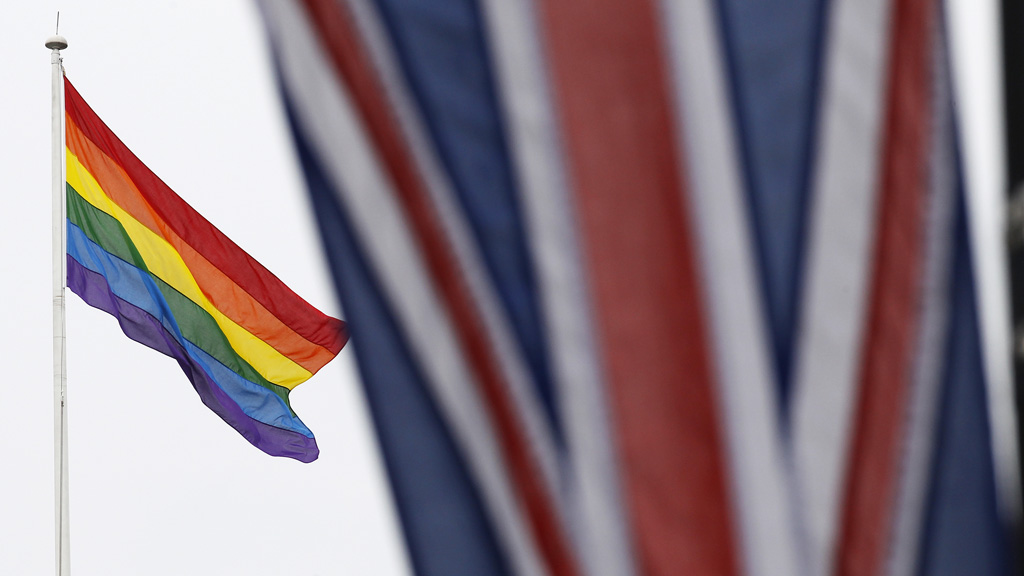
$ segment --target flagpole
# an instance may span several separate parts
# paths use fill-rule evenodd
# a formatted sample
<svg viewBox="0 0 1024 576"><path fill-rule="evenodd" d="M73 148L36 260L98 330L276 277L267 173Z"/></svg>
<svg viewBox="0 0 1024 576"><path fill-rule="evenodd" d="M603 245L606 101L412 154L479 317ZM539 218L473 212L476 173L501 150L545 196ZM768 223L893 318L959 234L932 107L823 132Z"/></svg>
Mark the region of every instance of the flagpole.
<svg viewBox="0 0 1024 576"><path fill-rule="evenodd" d="M65 196L63 71L60 51L68 47L67 41L60 34L47 38L45 46L51 50L52 84L52 199L53 209L52 228L53 340L55 475L55 518L56 576L68 576L70 572L69 521L68 496L68 469L65 325L66 247L66 215Z"/></svg>

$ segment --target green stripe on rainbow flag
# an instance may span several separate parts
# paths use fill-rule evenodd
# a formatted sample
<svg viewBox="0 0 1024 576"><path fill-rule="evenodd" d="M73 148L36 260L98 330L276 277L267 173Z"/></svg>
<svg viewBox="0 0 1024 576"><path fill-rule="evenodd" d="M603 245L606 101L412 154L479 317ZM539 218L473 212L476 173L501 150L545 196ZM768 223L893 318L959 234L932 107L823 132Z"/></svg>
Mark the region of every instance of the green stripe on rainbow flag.
<svg viewBox="0 0 1024 576"><path fill-rule="evenodd" d="M311 461L318 453L314 439L291 409L287 394L337 355L347 338L344 323L315 309L195 211L160 180L101 121L65 77L69 287L91 305L117 316L126 335L177 359L205 403L257 447L270 454Z"/></svg>

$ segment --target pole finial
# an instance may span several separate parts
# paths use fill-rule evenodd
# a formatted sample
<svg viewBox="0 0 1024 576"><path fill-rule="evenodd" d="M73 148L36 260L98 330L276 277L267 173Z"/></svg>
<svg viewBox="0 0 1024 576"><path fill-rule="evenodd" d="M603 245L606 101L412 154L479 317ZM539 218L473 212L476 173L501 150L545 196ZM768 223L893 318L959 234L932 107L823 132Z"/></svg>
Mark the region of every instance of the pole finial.
<svg viewBox="0 0 1024 576"><path fill-rule="evenodd" d="M59 18L60 14L57 10L56 19L55 33L46 40L45 45L48 48L52 50L62 50L67 48L68 44L65 38L59 34Z"/></svg>
<svg viewBox="0 0 1024 576"><path fill-rule="evenodd" d="M66 40L63 36L59 35L53 35L48 38L45 43L46 47L52 50L62 50L67 48L68 44Z"/></svg>

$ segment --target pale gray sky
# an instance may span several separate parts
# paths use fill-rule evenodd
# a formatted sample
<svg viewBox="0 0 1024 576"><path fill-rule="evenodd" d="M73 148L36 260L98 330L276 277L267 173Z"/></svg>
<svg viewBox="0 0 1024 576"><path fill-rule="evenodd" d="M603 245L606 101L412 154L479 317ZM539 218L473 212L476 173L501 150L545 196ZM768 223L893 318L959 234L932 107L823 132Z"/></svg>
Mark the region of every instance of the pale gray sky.
<svg viewBox="0 0 1024 576"><path fill-rule="evenodd" d="M56 9L61 9L61 31L70 44L63 54L68 77L118 136L181 196L316 307L335 316L341 315L325 270L275 87L257 12L247 0L207 2L62 1L6 3L0 29L0 153L7 221L0 229L0 261L5 263L0 284L0 344L4 415L0 429L0 575L52 574L54 549L50 262L50 64L44 41L53 32ZM349 349L292 394L294 408L318 437L320 460L308 465L263 455L204 406L175 362L123 336L114 318L89 307L69 291L67 312L72 566L74 575L162 575L403 574L405 565Z"/></svg>
<svg viewBox="0 0 1024 576"><path fill-rule="evenodd" d="M0 574L48 574L53 567L53 417L50 285L50 65L43 41L53 30L56 9L61 9L61 32L71 44L64 54L68 75L88 101L126 144L179 194L314 305L331 314L340 315L324 267L278 101L257 14L247 0L196 1L50 0L7 3L0 24L0 165L6 220L1 227L0 342L4 415L0 423ZM67 322L69 379L72 564L75 575L354 574L404 574L407 568L359 390L350 349L293 393L293 406L317 436L322 457L310 466L263 455L203 406L175 362L125 338L112 317L90 308L69 292ZM1010 408L1003 392L1008 381L1005 294L1001 294L1001 167L993 0L956 0L949 11L955 34L958 81L969 89L961 94L967 158L974 196L978 263L983 279L990 370L998 387L992 401L997 411ZM1016 447L1003 441L999 450L1008 457ZM1001 439L1012 425L1000 418Z"/></svg>

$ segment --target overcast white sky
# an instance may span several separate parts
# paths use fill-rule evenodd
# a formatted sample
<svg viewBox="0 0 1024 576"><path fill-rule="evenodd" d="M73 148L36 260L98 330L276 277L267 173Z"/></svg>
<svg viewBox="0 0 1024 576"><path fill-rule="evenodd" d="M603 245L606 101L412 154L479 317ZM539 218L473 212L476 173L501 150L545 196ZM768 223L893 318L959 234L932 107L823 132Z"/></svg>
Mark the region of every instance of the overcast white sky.
<svg viewBox="0 0 1024 576"><path fill-rule="evenodd" d="M191 1L50 0L6 3L0 23L0 188L6 209L0 231L0 357L3 416L0 425L0 574L48 574L53 567L53 403L51 370L50 229L50 65L43 41L53 30L56 9L61 9L61 32L71 44L64 54L68 77L123 141L179 194L310 302L330 314L340 315L323 263L275 90L257 13L247 0ZM312 465L264 456L203 406L175 362L125 338L112 317L90 308L69 292L67 312L72 544L72 564L75 575L286 574L405 574L407 567L357 382L350 348L292 394L294 408L317 436L322 456ZM979 265L989 286L999 283L1001 183L997 125L999 100L994 88L993 6L991 0L957 0L950 11L960 42L960 78L972 91L964 96L968 161L978 202ZM1005 385L1007 376L1002 297L989 287L986 302L992 374ZM997 395L994 405L1010 406Z"/></svg>
<svg viewBox="0 0 1024 576"><path fill-rule="evenodd" d="M61 9L61 31L70 44L64 55L67 76L123 141L180 195L317 308L341 316L327 276L279 104L256 10L247 0L200 2L76 1L6 3L0 22L0 159L5 222L0 228L0 303L3 415L0 425L0 575L52 574L54 550L50 262L50 64L43 42L53 32L56 9ZM72 565L75 575L161 575L404 574L405 560L364 410L350 348L292 394L294 408L318 437L320 460L308 465L266 455L254 448L203 405L174 361L125 338L113 318L87 306L69 291L67 311Z"/></svg>

